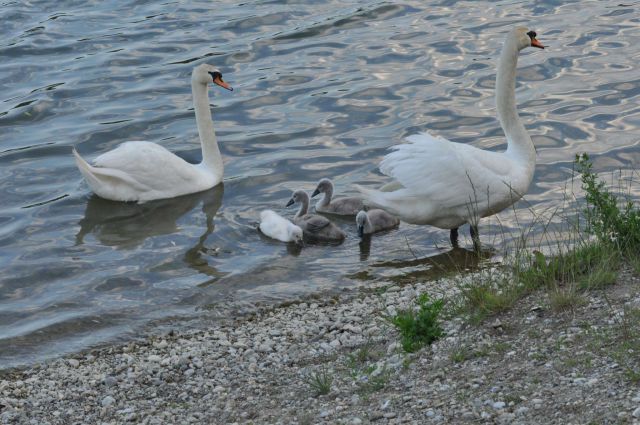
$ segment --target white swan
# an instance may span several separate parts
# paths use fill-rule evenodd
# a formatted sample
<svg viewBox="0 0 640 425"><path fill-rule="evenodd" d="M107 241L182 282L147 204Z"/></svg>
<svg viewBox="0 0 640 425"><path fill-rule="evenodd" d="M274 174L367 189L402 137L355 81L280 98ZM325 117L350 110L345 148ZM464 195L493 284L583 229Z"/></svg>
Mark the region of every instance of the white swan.
<svg viewBox="0 0 640 425"><path fill-rule="evenodd" d="M206 190L220 183L223 176L223 163L215 135L208 99L208 84L213 83L229 90L234 90L222 78L221 73L211 65L201 64L193 69L191 81L196 120L202 148L202 163L194 165L187 162L158 144L144 141L132 141L123 143L116 148L97 157L91 165L84 160L74 148L73 152L77 166L92 190L100 197L117 201L134 201L143 202L159 199L170 198Z"/></svg>
<svg viewBox="0 0 640 425"><path fill-rule="evenodd" d="M515 82L517 61L520 49L531 46L545 48L536 38L536 33L525 28L514 28L507 35L497 69L496 86L496 98L498 117L507 139L508 146L505 152L486 151L469 145L456 143L424 133L407 137L408 143L393 146L393 151L382 160L379 170L396 180L377 190L359 188L364 195L368 204L385 210L406 222L416 224L426 224L449 230L452 246L457 247L458 227L466 223L470 224L470 232L476 249L480 248L477 225L480 218L492 215L513 204L525 194L533 178L536 158L535 148L517 113L515 98Z"/></svg>
<svg viewBox="0 0 640 425"><path fill-rule="evenodd" d="M267 236L283 242L290 242L303 243L303 232L301 228L278 214L271 210L263 210L260 215L260 220L259 229Z"/></svg>

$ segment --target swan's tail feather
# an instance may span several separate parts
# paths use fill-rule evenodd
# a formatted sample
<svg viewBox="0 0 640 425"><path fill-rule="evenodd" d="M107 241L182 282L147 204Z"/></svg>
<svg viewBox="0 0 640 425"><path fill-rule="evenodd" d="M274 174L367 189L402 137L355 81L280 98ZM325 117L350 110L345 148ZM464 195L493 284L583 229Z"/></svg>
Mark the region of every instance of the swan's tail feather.
<svg viewBox="0 0 640 425"><path fill-rule="evenodd" d="M73 154L78 168L93 192L104 198L119 201L136 201L141 202L142 198L139 194L149 190L149 188L139 183L119 170L92 166L82 158L74 147Z"/></svg>
<svg viewBox="0 0 640 425"><path fill-rule="evenodd" d="M96 192L96 188L100 186L100 180L95 176L93 171L94 167L93 167L86 161L82 157L74 147L73 149L73 153L77 167L93 191Z"/></svg>
<svg viewBox="0 0 640 425"><path fill-rule="evenodd" d="M363 202L366 207L369 207L387 209L387 203L384 198L384 193L374 189L370 189L356 184L355 187L363 196Z"/></svg>

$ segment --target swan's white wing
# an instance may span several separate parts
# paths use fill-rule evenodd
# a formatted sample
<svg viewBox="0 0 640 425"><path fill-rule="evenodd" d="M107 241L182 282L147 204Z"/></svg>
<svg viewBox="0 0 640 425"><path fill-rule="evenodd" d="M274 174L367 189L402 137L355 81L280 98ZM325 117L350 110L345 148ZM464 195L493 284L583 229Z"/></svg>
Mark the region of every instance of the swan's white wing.
<svg viewBox="0 0 640 425"><path fill-rule="evenodd" d="M161 146L151 142L135 141L123 143L116 148L97 157L93 162L97 170L117 170L120 175L126 175L129 180L135 181L137 186L147 191L162 191L171 188L178 189L190 184L198 178L198 172L193 166Z"/></svg>
<svg viewBox="0 0 640 425"><path fill-rule="evenodd" d="M405 189L400 189L405 199L409 193L417 199L428 200L433 203L445 205L449 208L467 205L471 202L486 203L496 189L505 192L505 181L508 181L514 165L502 154L482 150L471 146L452 142L426 133L408 137L407 142L393 147L393 151L384 158L380 165L380 170L385 174L395 179Z"/></svg>

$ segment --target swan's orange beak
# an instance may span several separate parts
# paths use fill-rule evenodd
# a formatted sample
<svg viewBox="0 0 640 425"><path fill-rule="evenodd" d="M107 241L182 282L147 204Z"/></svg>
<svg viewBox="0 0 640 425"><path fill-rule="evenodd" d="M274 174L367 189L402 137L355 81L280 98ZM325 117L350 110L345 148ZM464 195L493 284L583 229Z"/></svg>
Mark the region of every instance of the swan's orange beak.
<svg viewBox="0 0 640 425"><path fill-rule="evenodd" d="M233 89L230 85L223 81L221 77L217 77L212 81L216 84L228 90L233 91Z"/></svg>
<svg viewBox="0 0 640 425"><path fill-rule="evenodd" d="M543 49L545 48L544 44L543 46L535 37L531 39L531 46Z"/></svg>

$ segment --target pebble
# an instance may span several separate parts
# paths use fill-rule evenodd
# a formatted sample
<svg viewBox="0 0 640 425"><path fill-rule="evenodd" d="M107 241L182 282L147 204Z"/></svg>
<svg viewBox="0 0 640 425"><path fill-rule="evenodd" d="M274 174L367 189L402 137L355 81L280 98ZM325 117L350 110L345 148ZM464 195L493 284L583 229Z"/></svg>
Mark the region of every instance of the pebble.
<svg viewBox="0 0 640 425"><path fill-rule="evenodd" d="M108 407L115 403L115 401L114 397L113 397L109 395L109 396L104 397L101 402L102 407Z"/></svg>
<svg viewBox="0 0 640 425"><path fill-rule="evenodd" d="M632 413L632 416L635 418L640 418L640 407L636 408Z"/></svg>
<svg viewBox="0 0 640 425"><path fill-rule="evenodd" d="M497 401L499 402L494 402L492 405L493 408L497 410L504 409L506 405L506 403L502 401Z"/></svg>

